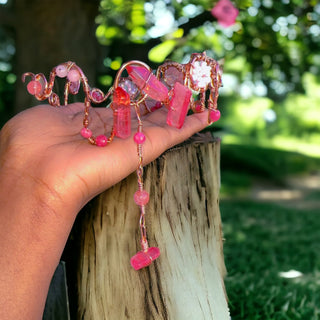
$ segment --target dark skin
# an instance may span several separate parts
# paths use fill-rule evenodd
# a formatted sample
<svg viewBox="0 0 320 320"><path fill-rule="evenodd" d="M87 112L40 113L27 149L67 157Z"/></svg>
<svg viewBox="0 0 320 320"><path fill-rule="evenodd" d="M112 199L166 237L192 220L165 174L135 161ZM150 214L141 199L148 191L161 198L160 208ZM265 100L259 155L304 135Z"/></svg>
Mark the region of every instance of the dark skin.
<svg viewBox="0 0 320 320"><path fill-rule="evenodd" d="M43 105L28 109L11 119L0 131L0 247L0 319L15 320L41 319L49 285L54 271L58 263L74 221L81 208L92 198L123 179L135 170L138 164L137 149L132 137L124 140L116 138L106 147L94 146L80 136L84 105L80 103L59 108ZM163 108L142 117L143 131L146 136L146 141L143 145L144 165L155 159L167 149L183 141L207 126L207 112L188 116L182 128L178 129L166 125L167 111ZM89 126L93 133L97 135L112 127L112 110L99 108L90 110L92 119ZM133 135L137 127L137 121L133 119L132 128Z"/></svg>

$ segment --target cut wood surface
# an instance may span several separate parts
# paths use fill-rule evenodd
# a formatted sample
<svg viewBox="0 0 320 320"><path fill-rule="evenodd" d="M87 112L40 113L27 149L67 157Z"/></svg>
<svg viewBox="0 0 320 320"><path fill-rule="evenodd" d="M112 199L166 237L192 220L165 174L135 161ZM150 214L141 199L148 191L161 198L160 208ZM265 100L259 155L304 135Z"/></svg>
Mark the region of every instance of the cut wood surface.
<svg viewBox="0 0 320 320"><path fill-rule="evenodd" d="M150 246L158 246L162 255L148 267L135 272L130 263L130 258L140 249L139 218L140 212L133 200L133 195L137 188L136 174L132 174L127 178L97 197L93 206L93 211L85 217L83 224L80 262L78 273L79 307L79 319L110 320L132 319L137 320L153 319L186 320L230 320L223 280L225 273L219 205L220 171L220 140L191 142L169 150L156 160L144 168L145 189L150 192L150 200L146 208L147 232Z"/></svg>

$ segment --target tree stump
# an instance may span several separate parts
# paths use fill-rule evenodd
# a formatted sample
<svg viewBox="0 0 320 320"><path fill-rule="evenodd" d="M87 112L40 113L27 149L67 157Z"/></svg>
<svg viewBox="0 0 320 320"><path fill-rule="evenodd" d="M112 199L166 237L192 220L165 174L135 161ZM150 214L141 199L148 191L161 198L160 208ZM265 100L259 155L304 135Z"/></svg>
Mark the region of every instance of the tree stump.
<svg viewBox="0 0 320 320"><path fill-rule="evenodd" d="M143 320L147 319L192 320L230 320L223 280L225 273L219 205L220 171L220 140L209 139L212 141L190 142L169 150L156 160L144 168L144 185L146 190L150 192L150 200L146 208L147 232L150 246L160 247L161 255L149 267L136 271L130 266L130 259L140 248L140 237L138 224L140 212L133 200L133 194L138 188L135 173L106 191L95 199L93 212L85 217L83 225L79 268L78 272L79 308L79 319Z"/></svg>

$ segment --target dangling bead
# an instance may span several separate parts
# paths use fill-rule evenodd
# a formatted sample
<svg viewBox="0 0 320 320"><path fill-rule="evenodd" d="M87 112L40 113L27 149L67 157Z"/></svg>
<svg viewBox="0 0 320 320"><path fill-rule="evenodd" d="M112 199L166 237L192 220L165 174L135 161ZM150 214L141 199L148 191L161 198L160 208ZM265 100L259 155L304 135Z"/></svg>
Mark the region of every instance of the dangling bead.
<svg viewBox="0 0 320 320"><path fill-rule="evenodd" d="M56 73L58 77L63 78L67 76L68 72L67 67L65 65L61 64L62 65L58 65L56 68Z"/></svg>
<svg viewBox="0 0 320 320"><path fill-rule="evenodd" d="M102 147L106 146L108 142L108 140L106 136L104 135L100 135L96 137L95 142L97 146Z"/></svg>
<svg viewBox="0 0 320 320"><path fill-rule="evenodd" d="M144 143L146 139L145 135L141 132L137 132L134 136L134 139L135 143L139 144L143 144Z"/></svg>
<svg viewBox="0 0 320 320"><path fill-rule="evenodd" d="M151 247L145 250L141 251L140 251L135 255L132 257L130 262L131 262L132 267L136 270L149 266L152 262L160 256L160 251L158 247Z"/></svg>
<svg viewBox="0 0 320 320"><path fill-rule="evenodd" d="M79 81L80 77L80 73L75 69L71 69L68 73L67 77L70 82L75 82Z"/></svg>
<svg viewBox="0 0 320 320"><path fill-rule="evenodd" d="M218 110L211 110L210 113L209 118L210 116L210 121L213 122L215 122L219 120L221 115L220 111Z"/></svg>
<svg viewBox="0 0 320 320"><path fill-rule="evenodd" d="M91 137L92 135L92 131L89 129L85 127L83 127L80 132L81 136L87 139Z"/></svg>
<svg viewBox="0 0 320 320"><path fill-rule="evenodd" d="M42 90L42 86L40 82L35 80L33 80L29 82L27 86L27 90L31 95L35 95L39 94Z"/></svg>
<svg viewBox="0 0 320 320"><path fill-rule="evenodd" d="M149 193L147 191L143 190L139 190L135 192L134 196L134 200L137 205L141 206L145 206L149 201Z"/></svg>

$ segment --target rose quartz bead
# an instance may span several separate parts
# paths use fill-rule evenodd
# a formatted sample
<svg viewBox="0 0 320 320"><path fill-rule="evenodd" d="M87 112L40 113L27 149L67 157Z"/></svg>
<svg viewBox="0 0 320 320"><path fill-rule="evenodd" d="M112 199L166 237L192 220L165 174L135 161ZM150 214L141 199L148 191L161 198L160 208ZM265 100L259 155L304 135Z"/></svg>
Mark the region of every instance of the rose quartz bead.
<svg viewBox="0 0 320 320"><path fill-rule="evenodd" d="M143 190L139 190L135 192L134 196L134 200L137 205L142 206L146 205L149 201L149 193L147 191Z"/></svg>
<svg viewBox="0 0 320 320"><path fill-rule="evenodd" d="M107 137L104 135L100 135L96 137L95 141L97 146L102 147L106 146L108 142L107 141Z"/></svg>
<svg viewBox="0 0 320 320"><path fill-rule="evenodd" d="M67 76L68 72L67 67L64 65L58 65L56 68L56 73L58 77L63 78Z"/></svg>
<svg viewBox="0 0 320 320"><path fill-rule="evenodd" d="M81 136L85 138L90 138L92 135L92 131L90 129L83 127L80 132Z"/></svg>
<svg viewBox="0 0 320 320"><path fill-rule="evenodd" d="M130 262L131 262L132 267L136 270L149 266L152 262L160 256L160 252L159 248L155 247L151 247L144 251L140 251L135 255L132 257Z"/></svg>
<svg viewBox="0 0 320 320"><path fill-rule="evenodd" d="M211 122L215 122L219 120L221 115L220 111L218 110L211 110L210 113L210 120Z"/></svg>
<svg viewBox="0 0 320 320"><path fill-rule="evenodd" d="M79 81L80 77L80 73L75 69L72 69L68 72L67 77L70 82L75 82Z"/></svg>
<svg viewBox="0 0 320 320"><path fill-rule="evenodd" d="M134 136L134 139L135 143L139 144L143 144L144 143L146 139L145 135L141 132L137 132Z"/></svg>
<svg viewBox="0 0 320 320"><path fill-rule="evenodd" d="M156 76L152 74L149 70L144 67L128 65L126 68L130 77L131 77L134 82L139 88L141 90L154 100L161 101L166 101L168 94L168 90L166 86L158 80Z"/></svg>
<svg viewBox="0 0 320 320"><path fill-rule="evenodd" d="M33 80L29 82L27 86L27 90L31 95L35 95L39 94L42 90L42 86L40 82L35 80Z"/></svg>
<svg viewBox="0 0 320 320"><path fill-rule="evenodd" d="M169 109L167 117L167 124L169 125L180 129L181 128L183 124L189 108L190 100L192 93L190 89L184 86L178 82L176 82L174 87L173 90L173 96L171 100L170 99Z"/></svg>

